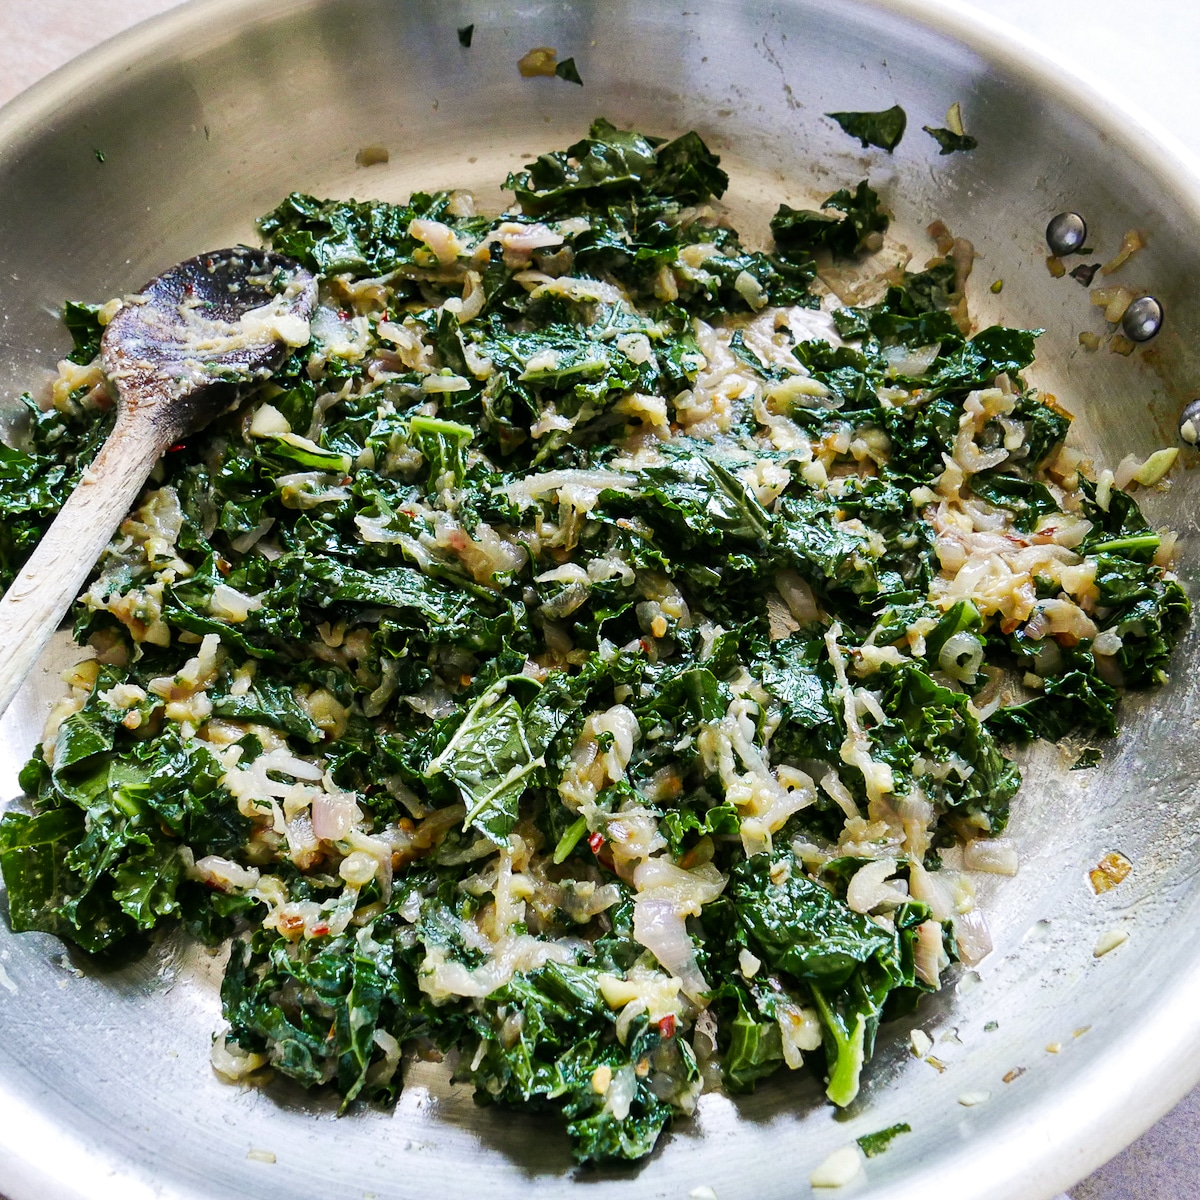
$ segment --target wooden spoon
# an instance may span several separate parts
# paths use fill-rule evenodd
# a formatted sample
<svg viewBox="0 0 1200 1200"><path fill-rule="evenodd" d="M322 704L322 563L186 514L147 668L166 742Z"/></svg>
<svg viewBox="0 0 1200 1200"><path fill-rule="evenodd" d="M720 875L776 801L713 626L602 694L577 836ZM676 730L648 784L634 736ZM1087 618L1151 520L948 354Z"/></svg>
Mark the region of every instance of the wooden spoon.
<svg viewBox="0 0 1200 1200"><path fill-rule="evenodd" d="M269 252L242 247L215 251L176 265L126 300L106 328L101 343L102 364L118 395L119 412L113 431L0 603L0 713L4 712L164 452L230 406L245 386L270 376L280 366L290 348L308 342L308 320L316 301L316 279L291 259Z"/></svg>

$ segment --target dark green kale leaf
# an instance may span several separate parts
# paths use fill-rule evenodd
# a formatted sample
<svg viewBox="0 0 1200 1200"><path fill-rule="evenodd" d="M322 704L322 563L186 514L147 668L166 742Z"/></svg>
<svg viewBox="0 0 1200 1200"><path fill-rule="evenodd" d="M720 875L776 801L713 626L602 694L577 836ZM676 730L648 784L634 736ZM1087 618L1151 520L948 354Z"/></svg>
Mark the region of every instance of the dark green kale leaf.
<svg viewBox="0 0 1200 1200"><path fill-rule="evenodd" d="M557 77L566 81L575 83L582 86L584 82L580 76L573 57L562 60L555 66L554 73Z"/></svg>
<svg viewBox="0 0 1200 1200"><path fill-rule="evenodd" d="M112 868L113 887L112 894L122 911L132 918L138 930L147 931L155 927L161 917L176 917L181 915L177 892L184 877L185 867L176 845L166 842L158 842L142 850L131 853Z"/></svg>
<svg viewBox="0 0 1200 1200"><path fill-rule="evenodd" d="M733 994L736 1004L736 1016L724 1022L726 1043L723 1048L722 1079L728 1091L735 1093L751 1092L758 1081L772 1074L784 1063L781 1032L778 1021L770 1015L762 1013L744 987L735 982L724 984L724 991Z"/></svg>
<svg viewBox="0 0 1200 1200"><path fill-rule="evenodd" d="M1174 648L1189 619L1192 605L1179 583L1153 564L1127 559L1116 553L1103 552L1096 555L1097 568L1095 580L1105 627L1116 631L1122 642L1121 648L1114 657L1125 686L1140 687L1165 682L1167 665Z"/></svg>
<svg viewBox="0 0 1200 1200"><path fill-rule="evenodd" d="M871 144L892 153L902 138L907 124L907 114L899 104L888 109L874 112L833 112L824 114L836 121L847 134L858 139L865 150Z"/></svg>
<svg viewBox="0 0 1200 1200"><path fill-rule="evenodd" d="M685 452L671 457L667 464L647 468L639 472L638 478L641 495L636 504L647 520L669 532L686 548L702 545L721 546L726 540L764 546L770 539L772 520L752 493L738 477L714 458ZM647 500L652 507L645 512Z"/></svg>
<svg viewBox="0 0 1200 1200"><path fill-rule="evenodd" d="M777 564L792 566L820 593L871 609L882 596L895 604L926 593L930 577L931 533L926 523L917 518L908 492L880 478L849 478L837 493L812 490L789 492L779 503L774 517L773 542Z"/></svg>
<svg viewBox="0 0 1200 1200"><path fill-rule="evenodd" d="M999 708L987 719L986 726L996 738L1022 743L1038 738L1056 742L1075 732L1093 733L1102 736L1112 736L1116 730L1115 710L1119 697L1117 690L1096 673L1094 657L1084 643L1077 647L1064 650L1062 669L1045 678L1041 694L1025 702Z"/></svg>
<svg viewBox="0 0 1200 1200"><path fill-rule="evenodd" d="M297 576L307 602L318 608L344 603L382 606L396 610L415 631L421 631L431 640L440 640L481 649L496 649L520 618L516 612L487 596L476 596L474 586L469 590L443 583L413 568L401 566L366 571L346 566L331 558L297 555L284 572L276 565L285 592L291 577Z"/></svg>
<svg viewBox="0 0 1200 1200"><path fill-rule="evenodd" d="M455 218L447 213L448 193L414 193L405 205L371 202L322 200L297 192L289 196L275 209L258 220L259 230L275 249L296 259L311 270L324 274L385 275L401 267L423 266L416 256L422 245L407 232L412 221L418 218L438 220L448 224L458 232L479 232L491 223L489 218Z"/></svg>
<svg viewBox="0 0 1200 1200"><path fill-rule="evenodd" d="M960 403L947 397L941 397L910 412L894 409L883 411L882 423L892 442L892 452L884 472L888 478L915 487L937 477L944 468L943 455L950 453L957 436L962 409Z"/></svg>
<svg viewBox="0 0 1200 1200"><path fill-rule="evenodd" d="M1045 641L1027 639L1020 630L1008 640L1021 665L1042 677L1041 693L1026 701L997 710L986 723L997 737L1022 742L1039 737L1057 741L1072 733L1110 737L1116 730L1117 685L1141 687L1164 683L1171 654L1189 618L1192 604L1178 582L1152 561L1161 539L1148 525L1132 495L1112 488L1104 508L1096 500L1096 483L1080 477L1084 514L1094 526L1076 550L1096 563L1097 613L1101 629L1116 632L1122 647L1107 659L1109 668L1101 674L1089 641L1073 646L1052 646L1044 665L1036 660L1045 653Z"/></svg>
<svg viewBox="0 0 1200 1200"><path fill-rule="evenodd" d="M0 518L0 589L7 588L78 481L79 475L102 445L112 427L114 413L98 413L89 406L76 413L63 413L52 407L43 413L27 394L22 396L30 424L27 450L16 449L0 443Z"/></svg>
<svg viewBox="0 0 1200 1200"><path fill-rule="evenodd" d="M89 705L67 717L60 727L60 736L54 741L53 770L56 774L76 766L94 756L112 749L114 742L114 729L115 721L112 713L97 706Z"/></svg>
<svg viewBox="0 0 1200 1200"><path fill-rule="evenodd" d="M728 174L719 168L720 157L711 152L697 133L690 131L658 148L656 159L656 173L651 187L657 196L668 197L673 203L685 205L697 203L709 198L721 198L728 185Z"/></svg>
<svg viewBox="0 0 1200 1200"><path fill-rule="evenodd" d="M989 731L996 732L990 722L985 728L970 712L968 695L940 686L915 664L886 671L875 679L888 722L871 729L872 755L890 765L901 787L915 776L917 758L930 763L949 763L957 755L973 768L964 780L959 772L950 771L940 780L926 774L919 778L928 796L940 811L955 810L983 821L994 835L1001 832L1007 823L1010 800L1021 784L1018 768L1001 753Z"/></svg>
<svg viewBox="0 0 1200 1200"><path fill-rule="evenodd" d="M978 142L976 138L964 133L956 133L948 128L940 127L923 126L924 131L936 140L940 148L939 154L944 156L956 152L970 152L977 148Z"/></svg>
<svg viewBox="0 0 1200 1200"><path fill-rule="evenodd" d="M840 310L835 318L843 338L863 339L862 352L870 359L877 359L879 348L897 344L914 348L936 344L939 352L925 373L910 379L895 375L898 380L920 388L923 397L931 399L988 385L1002 372L1014 377L1034 360L1035 340L1041 330L1021 330L993 325L965 341L948 313L942 311L956 302L954 261L949 259L923 273L906 276L903 286L890 286L882 301L873 306Z"/></svg>
<svg viewBox="0 0 1200 1200"><path fill-rule="evenodd" d="M1068 415L1044 400L1035 391L1028 391L1020 396L1014 408L1012 417L1025 423L1024 439L1025 457L1022 462L1026 469L1032 471L1050 459L1067 435L1071 421Z"/></svg>
<svg viewBox="0 0 1200 1200"><path fill-rule="evenodd" d="M893 935L835 898L828 890L794 870L778 883L771 882L769 865L764 856L755 856L734 867L727 890L738 926L748 947L770 967L798 979L817 981L834 990L844 985L862 963L893 948Z"/></svg>
<svg viewBox="0 0 1200 1200"><path fill-rule="evenodd" d="M834 717L830 705L836 702L830 694L834 675L828 667L827 653L823 636L809 636L802 631L771 643L767 655L752 665L754 673L778 705L788 726L814 730L833 725ZM836 729L832 732L840 740L842 733Z"/></svg>
<svg viewBox="0 0 1200 1200"><path fill-rule="evenodd" d="M431 416L415 415L409 420L409 442L424 457L428 470L429 491L434 491L447 486L458 488L463 482L467 469L465 456L475 432L471 427Z"/></svg>
<svg viewBox="0 0 1200 1200"><path fill-rule="evenodd" d="M906 298L906 307L912 310L905 315L937 312L951 307L957 295L957 266L952 255L948 255L943 261L921 272L906 274L902 290Z"/></svg>
<svg viewBox="0 0 1200 1200"><path fill-rule="evenodd" d="M736 807L729 803L718 803L702 790L691 797L686 797L677 802L677 806L668 808L659 821L659 831L666 840L671 854L678 857L704 837L715 836L737 836L740 828L740 819Z"/></svg>
<svg viewBox="0 0 1200 1200"><path fill-rule="evenodd" d="M445 773L456 784L467 807L463 828L474 827L501 846L507 844L508 836L516 824L521 797L544 762L537 750L530 746L521 705L509 689L516 683L527 689L539 686L524 676L501 678L473 702L442 749L423 771L426 778Z"/></svg>
<svg viewBox="0 0 1200 1200"><path fill-rule="evenodd" d="M596 693L611 695L614 685L634 682L645 663L629 653L605 657L593 653L577 672L555 671L543 686L519 672L525 657L517 652L502 652L493 661L493 669L481 673L472 686L461 709L439 720L423 734L405 739L387 736L380 738L386 773L401 772L411 785L435 797L439 803L461 798L468 808L465 823L503 845L516 822L522 796L543 778L544 769L556 762L555 747L561 738L571 744L587 704L596 705ZM454 786L438 791L443 779ZM555 827L552 835L557 839L564 829Z"/></svg>
<svg viewBox="0 0 1200 1200"><path fill-rule="evenodd" d="M869 1158L878 1156L886 1151L894 1139L899 1135L911 1132L911 1126L907 1123L899 1123L876 1132L858 1137L856 1140L865 1155Z"/></svg>
<svg viewBox="0 0 1200 1200"><path fill-rule="evenodd" d="M319 743L324 737L324 732L313 720L310 713L297 701L292 683L260 669L256 674L251 689L241 694L214 695L212 701L214 715L233 720L264 724L310 744Z"/></svg>
<svg viewBox="0 0 1200 1200"><path fill-rule="evenodd" d="M911 948L916 926L928 916L923 905L908 905L897 911L896 932L887 932L795 869L777 882L773 881L767 856L755 856L734 866L726 892L737 939L771 969L801 985L811 994L822 1023L828 1082L827 1094L834 1103L845 1107L857 1094L862 1066L873 1051L875 1035L890 993L919 986L913 973Z"/></svg>
<svg viewBox="0 0 1200 1200"><path fill-rule="evenodd" d="M83 709L68 717L51 766L37 756L21 774L22 788L36 797L37 817L9 813L0 824L0 858L13 906L13 919L23 927L56 932L91 952L112 952L166 919L180 917L180 889L185 883L185 863L178 850L186 841L197 855L239 853L250 828L219 784L224 771L202 741L183 742L173 727L151 739L131 737L121 721L136 710L115 709L101 698L105 691L128 678L116 668L105 667ZM154 705L148 701L136 715L147 715Z"/></svg>
<svg viewBox="0 0 1200 1200"><path fill-rule="evenodd" d="M465 48L470 48L472 42L475 25L473 23L457 29L457 34L460 45Z"/></svg>
<svg viewBox="0 0 1200 1200"><path fill-rule="evenodd" d="M74 345L67 357L70 361L83 365L89 364L98 356L103 329L99 319L99 314L103 306L68 301L63 305L62 320L72 337Z"/></svg>
<svg viewBox="0 0 1200 1200"><path fill-rule="evenodd" d="M990 504L1012 511L1014 527L1023 532L1031 532L1042 516L1061 512L1050 490L1042 483L1005 472L992 470L971 475L968 480L971 491Z"/></svg>
<svg viewBox="0 0 1200 1200"><path fill-rule="evenodd" d="M1103 506L1097 501L1097 484L1081 475L1080 488L1083 494L1082 513L1092 524L1091 530L1077 549L1079 554L1108 553L1143 562L1149 561L1161 543L1159 537L1149 526L1134 498L1129 492L1113 487L1109 489L1107 503Z"/></svg>
<svg viewBox="0 0 1200 1200"><path fill-rule="evenodd" d="M510 175L504 187L514 191L524 210L545 215L567 203L585 203L642 190L644 183L652 178L656 165L655 142L635 132L619 130L604 118L598 118L590 128L588 137L573 144L564 151L542 154L521 173Z"/></svg>
<svg viewBox="0 0 1200 1200"><path fill-rule="evenodd" d="M1043 332L992 326L977 334L951 354L938 357L929 374L921 381L932 395L969 390L989 385L1001 372L1016 376L1031 364L1035 353L1035 339Z"/></svg>
<svg viewBox="0 0 1200 1200"><path fill-rule="evenodd" d="M843 216L832 216L810 210L796 210L782 203L769 224L780 254L792 257L798 253L810 254L819 249L827 249L836 257L849 257L861 251L872 233L885 233L889 223L888 215L880 208L877 194L864 179L857 186L853 193L846 189L837 191L822 203L821 208L839 211Z"/></svg>
<svg viewBox="0 0 1200 1200"><path fill-rule="evenodd" d="M531 332L510 332L496 315L489 323L476 334L478 350L489 358L498 372L490 382L484 399L485 425L499 416L521 428L533 422L551 405L558 414L572 418L586 410L593 415L621 396L635 390L654 391L653 367L635 364L610 342L596 340L587 328L556 321Z"/></svg>
<svg viewBox="0 0 1200 1200"><path fill-rule="evenodd" d="M223 1012L232 1027L228 1038L249 1052L269 1051L272 1067L310 1087L327 1081L331 1069L345 1107L361 1093L371 1099L393 1099L399 1088L395 1062L371 1075L372 1064L385 1064L385 1052L374 1036L378 1029L400 1041L426 1031L428 1022L412 967L397 942L397 918L386 916L372 925L368 936L316 936L292 942L265 928L248 939L235 941L221 989ZM324 904L332 917L337 900Z"/></svg>
<svg viewBox="0 0 1200 1200"><path fill-rule="evenodd" d="M174 892L182 872L182 862L134 795L126 794L124 784L138 775L110 762L108 754L99 754L77 769L54 773L38 763L38 817L7 813L0 825L0 862L11 897L13 926L55 932L93 953L110 951L130 942L139 929L150 929L160 917L176 915ZM28 785L35 783L28 769L21 778Z"/></svg>
<svg viewBox="0 0 1200 1200"><path fill-rule="evenodd" d="M74 926L59 913L58 906L74 879L66 864L67 850L81 839L85 815L75 807L47 810L35 816L17 812L7 812L0 821L0 864L7 893L9 923L14 933L35 930L70 938L74 932Z"/></svg>
<svg viewBox="0 0 1200 1200"><path fill-rule="evenodd" d="M517 977L484 1000L477 1057L464 1053L479 1102L524 1103L549 1100L563 1109L575 1157L581 1162L639 1158L650 1152L673 1112L666 1096L696 1079L698 1071L688 1043L641 1017L633 1023L624 1045L615 1037L614 1018L600 994L594 969L575 965L553 963ZM628 1112L618 1117L595 1084L600 1070L609 1078L608 1088L630 1088ZM515 1042L500 1031L516 1029Z"/></svg>

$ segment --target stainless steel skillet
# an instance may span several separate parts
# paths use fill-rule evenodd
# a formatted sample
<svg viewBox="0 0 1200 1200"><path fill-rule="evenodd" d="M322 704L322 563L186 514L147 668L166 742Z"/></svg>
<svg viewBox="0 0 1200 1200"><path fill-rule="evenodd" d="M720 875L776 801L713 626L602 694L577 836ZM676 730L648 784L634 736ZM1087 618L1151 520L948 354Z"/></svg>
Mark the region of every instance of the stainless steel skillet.
<svg viewBox="0 0 1200 1200"><path fill-rule="evenodd" d="M1200 186L1189 166L1165 156L1120 114L1025 51L929 6L809 3L668 4L404 4L396 0L224 1L189 5L104 47L45 82L0 114L0 395L10 404L65 348L51 310L66 296L102 300L203 247L252 237L252 218L289 190L397 197L418 186L491 184L530 155L574 138L596 113L664 133L695 127L727 157L734 223L762 230L777 201L809 202L868 172L898 214L900 236L922 257L934 216L977 244L976 311L1048 329L1033 378L1077 413L1082 440L1108 462L1164 444L1200 370L1191 282L1197 274ZM858 1107L836 1121L811 1080L787 1079L736 1105L714 1095L641 1171L574 1177L557 1133L535 1119L475 1107L435 1066L414 1066L398 1110L334 1120L330 1106L290 1093L236 1093L207 1070L207 1036L219 1026L213 961L171 946L123 973L77 976L52 939L0 935L0 1186L12 1197L289 1196L562 1195L569 1186L612 1195L681 1196L703 1184L725 1197L806 1195L808 1171L834 1146L904 1119L914 1130L868 1168L872 1196L1049 1197L1149 1124L1200 1076L1200 1022L1191 999L1200 974L1194 943L1197 773L1190 754L1197 701L1188 640L1169 692L1128 707L1126 730L1099 771L1068 774L1053 747L1033 756L1013 829L1023 848L1022 872L989 899L998 949L972 979L887 1032ZM1047 216L1067 206L1086 211L1097 248L1110 254L1131 225L1148 231L1150 245L1121 276L1164 300L1169 322L1149 355L1088 354L1077 333L1101 327L1081 288L1046 274L1041 237ZM894 158L863 154L819 114L832 109L883 107L900 101L913 125ZM57 684L54 672L35 680L0 727L6 800ZM1184 571L1194 539L1194 472L1178 470L1172 492L1150 498L1150 515L1185 532ZM536 44L575 56L586 86L519 78L515 60ZM937 124L958 99L981 149L941 161L918 125ZM1084 873L1112 848L1136 863L1127 883L1096 899ZM944 1075L907 1054L912 1023L933 1033ZM1100 960L1091 953L1100 935L1121 927L1131 940ZM386 145L388 165L356 168L357 149ZM463 50L454 30L475 23L473 47ZM959 1096L988 1092L988 1102L964 1108Z"/></svg>

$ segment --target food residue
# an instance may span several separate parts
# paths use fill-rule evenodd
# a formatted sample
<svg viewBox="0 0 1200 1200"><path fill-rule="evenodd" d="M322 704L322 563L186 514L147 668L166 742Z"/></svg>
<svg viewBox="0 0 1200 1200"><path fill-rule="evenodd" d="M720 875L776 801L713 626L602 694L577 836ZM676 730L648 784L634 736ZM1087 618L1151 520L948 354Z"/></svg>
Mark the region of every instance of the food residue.
<svg viewBox="0 0 1200 1200"><path fill-rule="evenodd" d="M1117 886L1124 881L1132 870L1132 862L1120 852L1114 850L1104 855L1089 873L1089 877L1093 891L1097 894L1101 894Z"/></svg>

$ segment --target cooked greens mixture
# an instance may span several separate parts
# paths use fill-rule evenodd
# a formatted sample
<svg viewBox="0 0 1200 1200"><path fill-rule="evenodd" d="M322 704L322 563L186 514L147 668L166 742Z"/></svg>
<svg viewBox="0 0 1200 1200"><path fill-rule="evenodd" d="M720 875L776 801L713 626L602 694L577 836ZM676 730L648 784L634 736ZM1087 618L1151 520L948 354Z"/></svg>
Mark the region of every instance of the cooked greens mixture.
<svg viewBox="0 0 1200 1200"><path fill-rule="evenodd" d="M90 646L21 781L33 804L0 823L0 851L13 929L50 931L95 954L124 953L173 923L214 944L232 938L214 1066L227 1077L260 1079L268 1068L352 1100L394 1100L406 1045L446 1054L481 1102L559 1107L578 1159L640 1158L708 1086L741 1092L783 1067L814 1071L837 1106L854 1100L881 1021L939 987L951 962L982 958L991 945L973 896L976 871L1014 871L1015 851L1001 836L1020 780L1005 743L1111 735L1122 689L1159 683L1189 604L1169 569L1173 536L1150 529L1130 495L1064 445L1070 417L1023 382L1037 331L971 327L962 289L970 259L953 239L917 274L878 254L889 217L867 181L833 194L818 212L779 207L769 252L747 249L716 206L728 179L696 133L666 142L596 121L587 137L507 178L514 206L489 217L462 191L415 195L404 205L289 197L259 223L264 240L320 274L322 298L308 345L228 416L168 454L74 607L76 638ZM0 550L10 579L106 433L112 398L95 356L106 308L72 305L66 315L77 345L45 405L32 404L26 449L0 449Z"/></svg>

